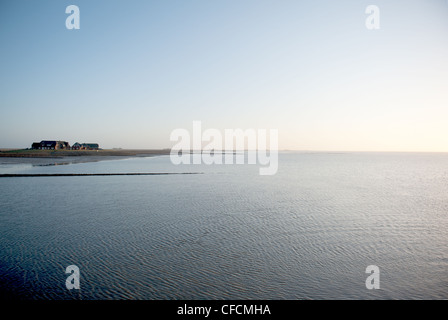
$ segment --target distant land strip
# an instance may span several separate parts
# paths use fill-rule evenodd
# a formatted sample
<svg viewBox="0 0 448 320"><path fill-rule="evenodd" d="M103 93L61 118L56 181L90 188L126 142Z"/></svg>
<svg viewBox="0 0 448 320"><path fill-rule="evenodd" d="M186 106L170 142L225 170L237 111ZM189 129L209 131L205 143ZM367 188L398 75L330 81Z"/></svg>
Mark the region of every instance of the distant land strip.
<svg viewBox="0 0 448 320"><path fill-rule="evenodd" d="M154 149L121 149L117 150L113 149L95 150L41 150L19 149L4 150L0 149L0 157L19 158L54 158L88 156L102 157L106 158L109 156L135 157L136 156L151 156L170 155L170 149L152 150Z"/></svg>
<svg viewBox="0 0 448 320"><path fill-rule="evenodd" d="M168 172L164 173L163 171L159 173L89 173L85 174L81 173L72 173L50 174L0 174L0 178L15 177L60 177L83 176L142 176L147 175L145 176L152 175L180 175L199 174L203 174L203 172L182 172L178 173Z"/></svg>

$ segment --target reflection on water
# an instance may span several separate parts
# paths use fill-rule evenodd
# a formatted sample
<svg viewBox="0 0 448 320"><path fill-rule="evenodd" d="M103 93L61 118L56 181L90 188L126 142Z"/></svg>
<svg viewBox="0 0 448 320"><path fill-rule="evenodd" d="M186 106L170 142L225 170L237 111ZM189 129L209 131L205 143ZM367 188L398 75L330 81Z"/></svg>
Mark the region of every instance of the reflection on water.
<svg viewBox="0 0 448 320"><path fill-rule="evenodd" d="M37 164L33 164L32 166L37 167L56 166L65 165L73 164L73 162L56 162L54 163Z"/></svg>

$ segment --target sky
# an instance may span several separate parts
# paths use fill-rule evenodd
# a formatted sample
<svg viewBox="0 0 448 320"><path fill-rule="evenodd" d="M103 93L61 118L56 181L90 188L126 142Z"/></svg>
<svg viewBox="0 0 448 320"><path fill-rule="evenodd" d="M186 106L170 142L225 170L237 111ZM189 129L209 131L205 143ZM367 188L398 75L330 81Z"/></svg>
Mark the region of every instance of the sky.
<svg viewBox="0 0 448 320"><path fill-rule="evenodd" d="M281 150L448 152L448 0L309 0L209 0L109 1L58 0L44 1L0 0L0 148L28 148L34 140L64 140L72 143L95 142L104 148L126 148L155 149L173 147L169 133L178 128L192 130L193 121L201 121L203 129L278 129ZM369 15L365 13L367 5L376 5L380 10L380 29L367 30L365 22ZM66 8L74 4L80 9L80 29L66 29Z"/></svg>

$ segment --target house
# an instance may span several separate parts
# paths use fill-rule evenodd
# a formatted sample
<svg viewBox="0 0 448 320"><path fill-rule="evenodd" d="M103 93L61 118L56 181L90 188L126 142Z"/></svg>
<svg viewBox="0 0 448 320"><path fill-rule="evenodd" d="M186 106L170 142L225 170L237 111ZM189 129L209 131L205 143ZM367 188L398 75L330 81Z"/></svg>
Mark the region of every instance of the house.
<svg viewBox="0 0 448 320"><path fill-rule="evenodd" d="M70 146L68 142L64 141L58 141L58 149L65 149L70 150Z"/></svg>
<svg viewBox="0 0 448 320"><path fill-rule="evenodd" d="M70 146L68 142L64 141L47 140L43 140L40 142L36 142L32 143L31 149L46 150L55 150L70 149Z"/></svg>
<svg viewBox="0 0 448 320"><path fill-rule="evenodd" d="M95 143L83 143L81 144L77 142L72 146L72 150L99 150L99 144Z"/></svg>
<svg viewBox="0 0 448 320"><path fill-rule="evenodd" d="M76 142L76 143L72 145L72 150L80 150L82 146L80 143Z"/></svg>
<svg viewBox="0 0 448 320"><path fill-rule="evenodd" d="M95 143L83 143L82 146L84 149L85 150L99 150L99 144Z"/></svg>
<svg viewBox="0 0 448 320"><path fill-rule="evenodd" d="M31 146L31 149L38 150L100 150L99 145L98 143L81 143L83 144L76 142L71 148L69 144L69 143L65 141L47 140L43 140L40 142L33 142Z"/></svg>

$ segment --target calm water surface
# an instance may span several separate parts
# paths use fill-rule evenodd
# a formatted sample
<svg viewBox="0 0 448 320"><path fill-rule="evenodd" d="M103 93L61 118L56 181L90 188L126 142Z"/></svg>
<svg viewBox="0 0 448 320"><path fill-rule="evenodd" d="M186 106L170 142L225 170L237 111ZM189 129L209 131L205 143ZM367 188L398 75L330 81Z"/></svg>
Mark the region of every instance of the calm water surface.
<svg viewBox="0 0 448 320"><path fill-rule="evenodd" d="M29 299L448 299L448 154L340 153L281 153L279 160L279 170L275 176L259 176L257 165L173 166L168 156L43 167L39 166L0 164L0 173L93 173L126 172L204 172L199 175L72 177L0 178L0 282L2 293L13 297ZM81 270L81 289L69 291L65 286L65 267L75 264ZM380 290L367 290L365 268L376 264L380 269Z"/></svg>

